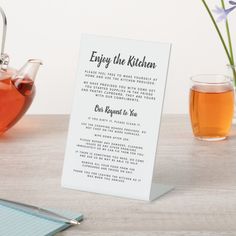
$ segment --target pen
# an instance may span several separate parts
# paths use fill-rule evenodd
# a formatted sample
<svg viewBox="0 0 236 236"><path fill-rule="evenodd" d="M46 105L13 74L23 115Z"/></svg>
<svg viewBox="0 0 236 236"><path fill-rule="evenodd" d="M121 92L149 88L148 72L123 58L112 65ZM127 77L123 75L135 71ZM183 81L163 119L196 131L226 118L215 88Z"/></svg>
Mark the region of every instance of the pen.
<svg viewBox="0 0 236 236"><path fill-rule="evenodd" d="M35 206L22 203L8 200L0 198L0 204L17 210L21 210L21 211L41 217L47 218L53 220L59 221L73 225L77 225L81 223L80 222L74 219L71 219L64 216L48 210Z"/></svg>

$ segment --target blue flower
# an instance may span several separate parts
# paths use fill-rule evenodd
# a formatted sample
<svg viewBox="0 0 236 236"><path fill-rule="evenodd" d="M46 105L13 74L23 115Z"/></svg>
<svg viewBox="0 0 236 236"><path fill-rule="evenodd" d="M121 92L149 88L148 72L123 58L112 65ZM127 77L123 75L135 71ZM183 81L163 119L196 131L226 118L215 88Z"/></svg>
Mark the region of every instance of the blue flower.
<svg viewBox="0 0 236 236"><path fill-rule="evenodd" d="M228 2L232 5L236 5L236 2L234 1L230 1Z"/></svg>
<svg viewBox="0 0 236 236"><path fill-rule="evenodd" d="M226 20L229 13L233 11L236 7L236 2L234 1L229 1L229 4L233 6L227 9L224 9L217 6L216 7L215 11L214 9L213 11L218 15L217 22L219 22L223 20Z"/></svg>

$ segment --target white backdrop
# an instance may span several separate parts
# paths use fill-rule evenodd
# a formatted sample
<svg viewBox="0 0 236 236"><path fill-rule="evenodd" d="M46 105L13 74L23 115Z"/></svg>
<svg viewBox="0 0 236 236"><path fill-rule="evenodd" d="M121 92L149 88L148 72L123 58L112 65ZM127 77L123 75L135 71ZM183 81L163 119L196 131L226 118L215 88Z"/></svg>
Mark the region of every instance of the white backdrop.
<svg viewBox="0 0 236 236"><path fill-rule="evenodd" d="M2 0L0 3L8 16L8 29L6 47L6 51L11 57L11 66L18 68L29 58L39 58L43 60L44 65L39 72L37 79L37 96L28 113L38 114L69 113L72 105L73 91L75 80L80 37L81 33L89 33L101 35L172 43L172 54L164 109L165 113L188 113L188 105L189 76L201 73L225 73L227 60L224 52L220 44L215 31L203 6L201 0L98 0L13 0ZM236 12L231 15L231 21L235 21L232 25L234 39L236 39ZM220 0L209 0L212 9L216 3L220 3Z"/></svg>

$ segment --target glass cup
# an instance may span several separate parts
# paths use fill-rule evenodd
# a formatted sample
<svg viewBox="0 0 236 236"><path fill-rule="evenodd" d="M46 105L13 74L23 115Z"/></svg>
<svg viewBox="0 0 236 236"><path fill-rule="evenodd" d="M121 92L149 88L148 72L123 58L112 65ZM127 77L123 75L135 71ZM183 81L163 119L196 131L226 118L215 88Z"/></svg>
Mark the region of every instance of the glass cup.
<svg viewBox="0 0 236 236"><path fill-rule="evenodd" d="M234 88L234 92L236 92L236 65L227 65L228 70L228 74L230 78L231 77L233 81ZM233 124L236 124L236 96L233 98L235 99L234 102L234 111Z"/></svg>
<svg viewBox="0 0 236 236"><path fill-rule="evenodd" d="M189 106L192 128L194 135L197 139L211 141L216 141L225 139L229 133L232 121L234 110L234 90L232 81L229 76L219 75L199 75L191 77L191 85L189 102Z"/></svg>

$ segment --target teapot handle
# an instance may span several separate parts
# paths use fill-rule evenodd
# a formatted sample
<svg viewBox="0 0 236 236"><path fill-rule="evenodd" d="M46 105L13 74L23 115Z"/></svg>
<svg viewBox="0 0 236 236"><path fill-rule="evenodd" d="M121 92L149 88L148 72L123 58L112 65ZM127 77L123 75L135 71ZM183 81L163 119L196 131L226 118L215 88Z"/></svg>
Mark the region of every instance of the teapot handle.
<svg viewBox="0 0 236 236"><path fill-rule="evenodd" d="M6 38L7 24L7 19L5 13L1 7L0 6L0 10L2 17L3 21L3 25L2 40L1 51L1 55L4 54L5 42Z"/></svg>
<svg viewBox="0 0 236 236"><path fill-rule="evenodd" d="M9 62L9 57L8 55L4 53L5 45L6 36L7 28L7 19L4 11L0 6L0 12L2 16L3 24L2 39L1 46L0 63L0 69L5 69L3 70L7 69L7 66Z"/></svg>

